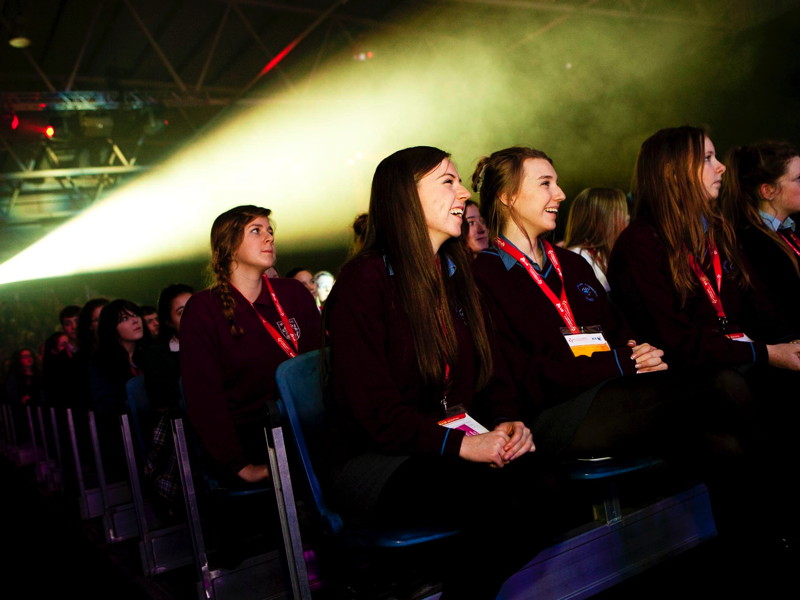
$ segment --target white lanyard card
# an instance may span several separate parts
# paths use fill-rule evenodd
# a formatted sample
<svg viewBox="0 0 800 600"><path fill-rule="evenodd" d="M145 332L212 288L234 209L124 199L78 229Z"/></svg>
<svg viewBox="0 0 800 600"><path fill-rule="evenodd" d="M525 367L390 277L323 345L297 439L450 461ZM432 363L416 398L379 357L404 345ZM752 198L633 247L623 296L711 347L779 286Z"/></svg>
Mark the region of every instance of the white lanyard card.
<svg viewBox="0 0 800 600"><path fill-rule="evenodd" d="M601 352L610 351L610 347L603 334L602 326L598 325L591 326L579 327L579 331L575 332L569 328L565 327L561 327L561 332L569 346L575 356L590 356L596 352Z"/></svg>

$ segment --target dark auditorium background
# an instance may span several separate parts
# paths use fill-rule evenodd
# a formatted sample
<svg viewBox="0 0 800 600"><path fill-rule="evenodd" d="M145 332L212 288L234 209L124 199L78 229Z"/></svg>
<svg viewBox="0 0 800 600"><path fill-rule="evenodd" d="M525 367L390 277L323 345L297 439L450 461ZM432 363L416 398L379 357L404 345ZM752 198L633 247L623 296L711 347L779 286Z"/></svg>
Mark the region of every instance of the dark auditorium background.
<svg viewBox="0 0 800 600"><path fill-rule="evenodd" d="M541 148L553 157L568 198L590 184L628 188L639 143L659 128L687 123L708 126L721 156L732 146L770 137L800 142L799 2L771 0L541 0L466 0L394 1L380 0L264 2L256 0L0 0L0 264L102 204L110 207L127 186L155 175L163 164L193 163L201 177L220 169L231 184L219 207L252 202L273 208L278 226L278 271L296 266L336 272L347 254L352 218L367 206L370 175L378 161L396 148L429 143L451 151L465 181L480 155L517 142ZM131 260L122 267L84 268L80 274L24 280L4 279L0 291L0 347L4 356L21 345L37 346L56 327L59 308L98 296L126 298L153 305L162 286L179 281L203 288L209 222L192 233L197 248L178 256L165 245L162 256L144 258L143 246L159 244L163 230L147 225L166 218L177 231L182 225L178 216L202 209L178 190L171 197L177 207L142 195L140 205L128 205L106 224ZM220 164L190 154L235 119L254 119L259 112L280 114L274 140L292 139L286 150L298 168L286 170L283 181L254 184L251 195L237 170L237 160L270 162L281 153L279 144L262 152L248 140L229 148L230 163ZM100 259L110 248L91 243L99 226L82 238L50 247L38 260L56 265L73 245ZM363 154L344 156L352 144L363 144ZM291 205L301 205L301 217L288 216ZM303 110L314 114L313 126L306 126ZM139 206L148 219L132 219ZM335 123L341 133L320 132Z"/></svg>

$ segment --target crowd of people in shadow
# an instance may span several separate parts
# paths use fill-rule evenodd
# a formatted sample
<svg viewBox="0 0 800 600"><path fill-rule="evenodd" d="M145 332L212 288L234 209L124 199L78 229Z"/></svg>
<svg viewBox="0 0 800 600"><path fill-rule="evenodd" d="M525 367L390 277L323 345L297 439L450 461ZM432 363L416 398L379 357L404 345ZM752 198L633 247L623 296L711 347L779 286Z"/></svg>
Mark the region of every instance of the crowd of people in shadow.
<svg viewBox="0 0 800 600"><path fill-rule="evenodd" d="M173 449L166 440L171 417L188 416L220 486L246 490L270 480L264 433L270 403L279 397L274 372L282 362L315 349L329 348L324 385L330 419L323 446L325 483L344 518L384 526L454 526L466 531L462 542L443 558L443 598L493 598L505 579L573 523L575 505L560 467L569 459L656 455L708 487L718 533L744 554L794 555L800 530L789 469L800 379L800 243L792 216L800 212L800 151L789 143L768 141L734 148L721 160L707 131L685 125L656 132L640 145L630 192L601 186L584 189L571 202L563 240L554 236L566 196L560 186L556 161L541 149L516 145L480 157L467 188L448 152L425 146L402 149L382 160L374 173L368 212L354 217L352 252L337 274L297 267L278 277L270 209L250 205L234 207L218 216L211 227L212 285L201 292L181 283L164 287L154 307L146 308L124 299L96 299L60 310L60 328L37 349L21 348L8 360L5 376L6 402L94 409L100 428L110 431L127 407L126 382L143 373L149 400L146 471L153 495L168 503L177 501Z"/></svg>

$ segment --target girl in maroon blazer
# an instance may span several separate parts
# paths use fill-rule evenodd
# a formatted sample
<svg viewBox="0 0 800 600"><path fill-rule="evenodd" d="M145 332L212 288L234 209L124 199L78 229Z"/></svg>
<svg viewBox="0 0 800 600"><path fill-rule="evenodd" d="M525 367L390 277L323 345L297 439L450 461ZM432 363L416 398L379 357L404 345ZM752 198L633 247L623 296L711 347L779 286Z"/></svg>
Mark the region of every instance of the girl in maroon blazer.
<svg viewBox="0 0 800 600"><path fill-rule="evenodd" d="M739 246L756 274L762 290L794 331L800 330L800 308L797 303L800 296L800 239L793 216L800 212L800 150L787 142L763 142L734 148L729 152L727 161L729 170L721 192L721 204L726 217L735 227Z"/></svg>
<svg viewBox="0 0 800 600"><path fill-rule="evenodd" d="M728 439L730 452L751 458L758 468L749 481L759 480L749 500L767 517L754 534L784 538L797 533L796 492L782 488L786 458L794 456L797 419L800 415L797 398L800 343L786 343L797 338L756 286L745 257L739 254L732 223L723 217L718 198L726 168L717 158L714 144L702 129L686 126L660 130L642 143L634 173L634 220L620 236L611 254L608 277L615 299L636 328L663 347L672 366L677 367L686 379L686 390L705 390L691 407L693 420L712 419L715 424L725 420L730 431L736 432L735 445Z"/></svg>
<svg viewBox="0 0 800 600"><path fill-rule="evenodd" d="M783 343L791 333L768 300L754 289L747 266L737 249L732 223L723 218L718 199L725 167L717 158L713 143L701 129L686 126L659 131L644 142L638 156L634 178L634 219L615 244L609 266L608 277L616 298L635 327L670 353L674 366L730 366L759 363L800 371L800 345Z"/></svg>
<svg viewBox="0 0 800 600"><path fill-rule="evenodd" d="M512 376L527 403L528 413L539 449L554 455L605 456L610 453L639 452L646 441L657 443L659 431L663 431L669 400L666 381L648 374L668 369L661 350L649 344L636 342L636 336L614 310L590 265L581 256L547 242L546 234L555 229L559 207L565 196L550 158L541 151L526 147L513 147L498 151L480 160L472 179L475 189L480 192L481 210L494 239L493 247L477 255L472 268L485 301L488 322L493 324L499 339L497 360L508 365Z"/></svg>
<svg viewBox="0 0 800 600"><path fill-rule="evenodd" d="M366 518L390 526L450 525L466 530L463 539L442 557L457 559L445 572L445 597L494 598L503 580L534 554L546 528L544 521L554 519L552 505L558 500L543 489L529 429L522 423L511 389L494 376L490 344L469 266L471 258L459 238L468 193L447 153L435 148L417 147L399 151L380 162L374 176L364 246L342 269L323 310L331 348L332 393L337 425L331 435L332 478L345 516ZM441 422L459 413L470 415L481 425L452 429ZM511 531L500 552L492 547L492 537Z"/></svg>
<svg viewBox="0 0 800 600"><path fill-rule="evenodd" d="M296 355L318 348L321 340L319 312L310 294L298 281L291 279L268 279L264 274L275 263L275 241L269 209L247 205L233 208L218 216L211 228L212 269L216 279L215 285L192 296L187 302L180 323L180 359L182 382L189 417L205 449L219 468L226 485L255 483L268 478L267 451L263 430L266 421L268 401L278 398L274 372L280 363Z"/></svg>

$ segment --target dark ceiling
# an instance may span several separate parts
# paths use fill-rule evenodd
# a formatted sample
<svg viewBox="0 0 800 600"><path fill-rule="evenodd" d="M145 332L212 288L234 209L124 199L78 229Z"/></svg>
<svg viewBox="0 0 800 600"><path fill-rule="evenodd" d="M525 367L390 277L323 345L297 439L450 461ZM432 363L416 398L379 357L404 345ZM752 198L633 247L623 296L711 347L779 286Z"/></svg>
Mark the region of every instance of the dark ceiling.
<svg viewBox="0 0 800 600"><path fill-rule="evenodd" d="M158 163L168 153L202 131L203 126L231 104L264 100L277 91L293 93L327 60L337 55L357 59L370 48L363 42L376 30L402 29L406 14L421 9L475 20L490 19L499 14L532 24L526 39L539 34L575 15L597 17L599 23L615 19L629 22L660 21L676 26L740 33L797 6L797 0L705 0L430 0L303 0L276 2L261 0L0 0L0 225L10 229L53 224L73 216L127 178ZM27 48L12 48L7 41L21 33L31 42ZM52 139L43 134L48 125L55 127ZM503 40L511 49L524 40Z"/></svg>

